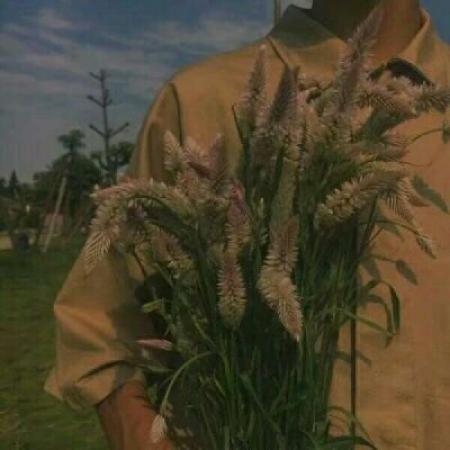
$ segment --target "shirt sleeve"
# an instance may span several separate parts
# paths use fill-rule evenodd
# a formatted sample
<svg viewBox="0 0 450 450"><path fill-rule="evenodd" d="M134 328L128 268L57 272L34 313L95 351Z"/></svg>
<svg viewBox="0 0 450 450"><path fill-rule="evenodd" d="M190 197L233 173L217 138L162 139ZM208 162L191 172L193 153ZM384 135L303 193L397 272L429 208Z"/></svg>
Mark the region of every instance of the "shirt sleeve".
<svg viewBox="0 0 450 450"><path fill-rule="evenodd" d="M152 325L148 317L143 314L134 295L134 291L140 281L137 269L125 257L113 251L96 266L92 272L86 275L82 255L78 257L55 301L54 308L56 323L56 359L55 364L46 381L45 390L76 409L97 404L105 398L114 390L131 379L144 379L142 372L136 365L136 339L152 336ZM141 127L128 172L129 177L166 179L163 162L163 137L166 130L170 130L181 140L180 118L178 100L175 89L171 83L167 83L158 94Z"/></svg>

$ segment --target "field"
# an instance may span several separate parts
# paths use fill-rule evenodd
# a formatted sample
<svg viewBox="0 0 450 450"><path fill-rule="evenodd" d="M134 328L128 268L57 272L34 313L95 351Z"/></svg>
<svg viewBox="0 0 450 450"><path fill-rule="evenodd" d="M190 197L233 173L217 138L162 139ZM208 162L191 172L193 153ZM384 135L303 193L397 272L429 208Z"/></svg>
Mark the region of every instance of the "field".
<svg viewBox="0 0 450 450"><path fill-rule="evenodd" d="M90 410L83 413L74 412L44 392L42 387L46 376L52 364L54 352L54 329L52 311L52 305L57 292L80 248L80 242L74 242L66 250L54 249L44 256L34 252L23 254L15 254L9 251L0 251L0 450L107 450L94 412Z"/></svg>

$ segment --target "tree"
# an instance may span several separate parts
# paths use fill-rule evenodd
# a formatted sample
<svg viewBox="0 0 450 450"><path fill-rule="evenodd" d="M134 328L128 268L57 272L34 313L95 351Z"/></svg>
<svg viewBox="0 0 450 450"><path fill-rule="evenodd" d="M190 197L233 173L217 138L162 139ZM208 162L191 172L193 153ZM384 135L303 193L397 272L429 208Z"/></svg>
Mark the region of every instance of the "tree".
<svg viewBox="0 0 450 450"><path fill-rule="evenodd" d="M19 195L20 188L20 184L15 170L14 169L11 173L9 180L8 187L8 194L10 198L17 198Z"/></svg>
<svg viewBox="0 0 450 450"><path fill-rule="evenodd" d="M80 149L85 147L84 141L85 137L84 133L78 129L72 129L69 133L62 135L58 136L58 140L64 148L68 150L68 157L73 158Z"/></svg>
<svg viewBox="0 0 450 450"><path fill-rule="evenodd" d="M8 188L6 180L2 177L1 179L0 177L0 196L7 196L8 194Z"/></svg>
<svg viewBox="0 0 450 450"><path fill-rule="evenodd" d="M8 186L6 181L4 178L0 178L0 205L2 208L2 214L0 214L0 231L3 231L7 226L7 221L5 207L6 209L5 203L8 196L9 192Z"/></svg>
<svg viewBox="0 0 450 450"><path fill-rule="evenodd" d="M7 184L4 178L0 179L0 230L6 230L14 249L18 247L19 242L18 240L21 234L23 235L23 228L28 228L33 226L33 216L30 214L31 210L31 204L33 197L33 191L31 186L26 183L20 183L16 172L12 171Z"/></svg>
<svg viewBox="0 0 450 450"><path fill-rule="evenodd" d="M107 185L112 185L116 183L118 171L122 165L123 155L120 148L116 146L111 146L111 140L129 126L129 123L127 122L115 129L110 128L109 123L108 108L113 102L109 91L106 86L107 74L105 70L100 70L99 74L90 73L90 76L100 83L100 100L91 95L86 97L102 109L102 130L92 124L88 126L103 139L104 146L103 155L99 160L98 151L95 157L101 166L105 173L105 180Z"/></svg>
<svg viewBox="0 0 450 450"><path fill-rule="evenodd" d="M129 163L132 154L134 149L134 144L130 142L126 141L122 141L110 147L111 164L112 170L112 175L115 180L117 180L117 176L121 169ZM91 159L96 162L98 166L102 171L106 177L106 184L108 184L108 166L102 151L91 152Z"/></svg>
<svg viewBox="0 0 450 450"><path fill-rule="evenodd" d="M89 201L89 196L95 186L100 184L101 180L101 172L95 163L89 158L81 153L75 154L70 173L68 174L66 191L68 199L67 202L68 205L67 210L69 216L73 219L77 217L80 211L84 208L84 204ZM58 193L54 188L55 182L60 181L66 164L65 157L61 156L55 160L46 171L36 173L34 176L35 203L44 210L49 203L54 205L57 199Z"/></svg>
<svg viewBox="0 0 450 450"><path fill-rule="evenodd" d="M66 224L71 216L69 212L70 210L70 198L71 194L66 195L68 180L72 173L74 163L79 153L78 153L81 148L85 147L84 140L84 135L79 129L72 129L69 133L58 137L58 140L68 152L63 157L62 177L57 196L51 221L44 245L43 251L46 252L51 241L54 230L55 224L63 203L65 200L66 220Z"/></svg>

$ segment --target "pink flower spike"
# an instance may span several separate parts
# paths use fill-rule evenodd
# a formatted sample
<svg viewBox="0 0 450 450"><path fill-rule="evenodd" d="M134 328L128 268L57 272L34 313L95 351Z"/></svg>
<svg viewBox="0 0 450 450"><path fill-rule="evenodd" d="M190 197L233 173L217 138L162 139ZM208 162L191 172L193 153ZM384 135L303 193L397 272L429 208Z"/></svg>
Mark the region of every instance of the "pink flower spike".
<svg viewBox="0 0 450 450"><path fill-rule="evenodd" d="M168 351L172 351L173 349L173 345L170 341L166 340L158 339L141 339L143 340L138 340L137 343L142 347L146 349L152 349Z"/></svg>

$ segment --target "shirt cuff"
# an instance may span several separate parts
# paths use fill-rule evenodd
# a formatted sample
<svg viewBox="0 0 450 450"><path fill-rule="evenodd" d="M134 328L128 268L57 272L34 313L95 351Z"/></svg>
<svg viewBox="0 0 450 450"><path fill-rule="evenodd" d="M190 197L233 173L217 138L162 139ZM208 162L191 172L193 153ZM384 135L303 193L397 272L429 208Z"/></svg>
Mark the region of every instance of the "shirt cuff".
<svg viewBox="0 0 450 450"><path fill-rule="evenodd" d="M134 380L141 381L144 385L146 382L145 377L141 369L125 364L116 364L109 367L103 368L96 371L69 385L63 385L58 382L57 370L53 368L46 380L44 387L45 391L58 399L63 401L75 410L80 410L95 406L103 400L114 391L129 381Z"/></svg>

